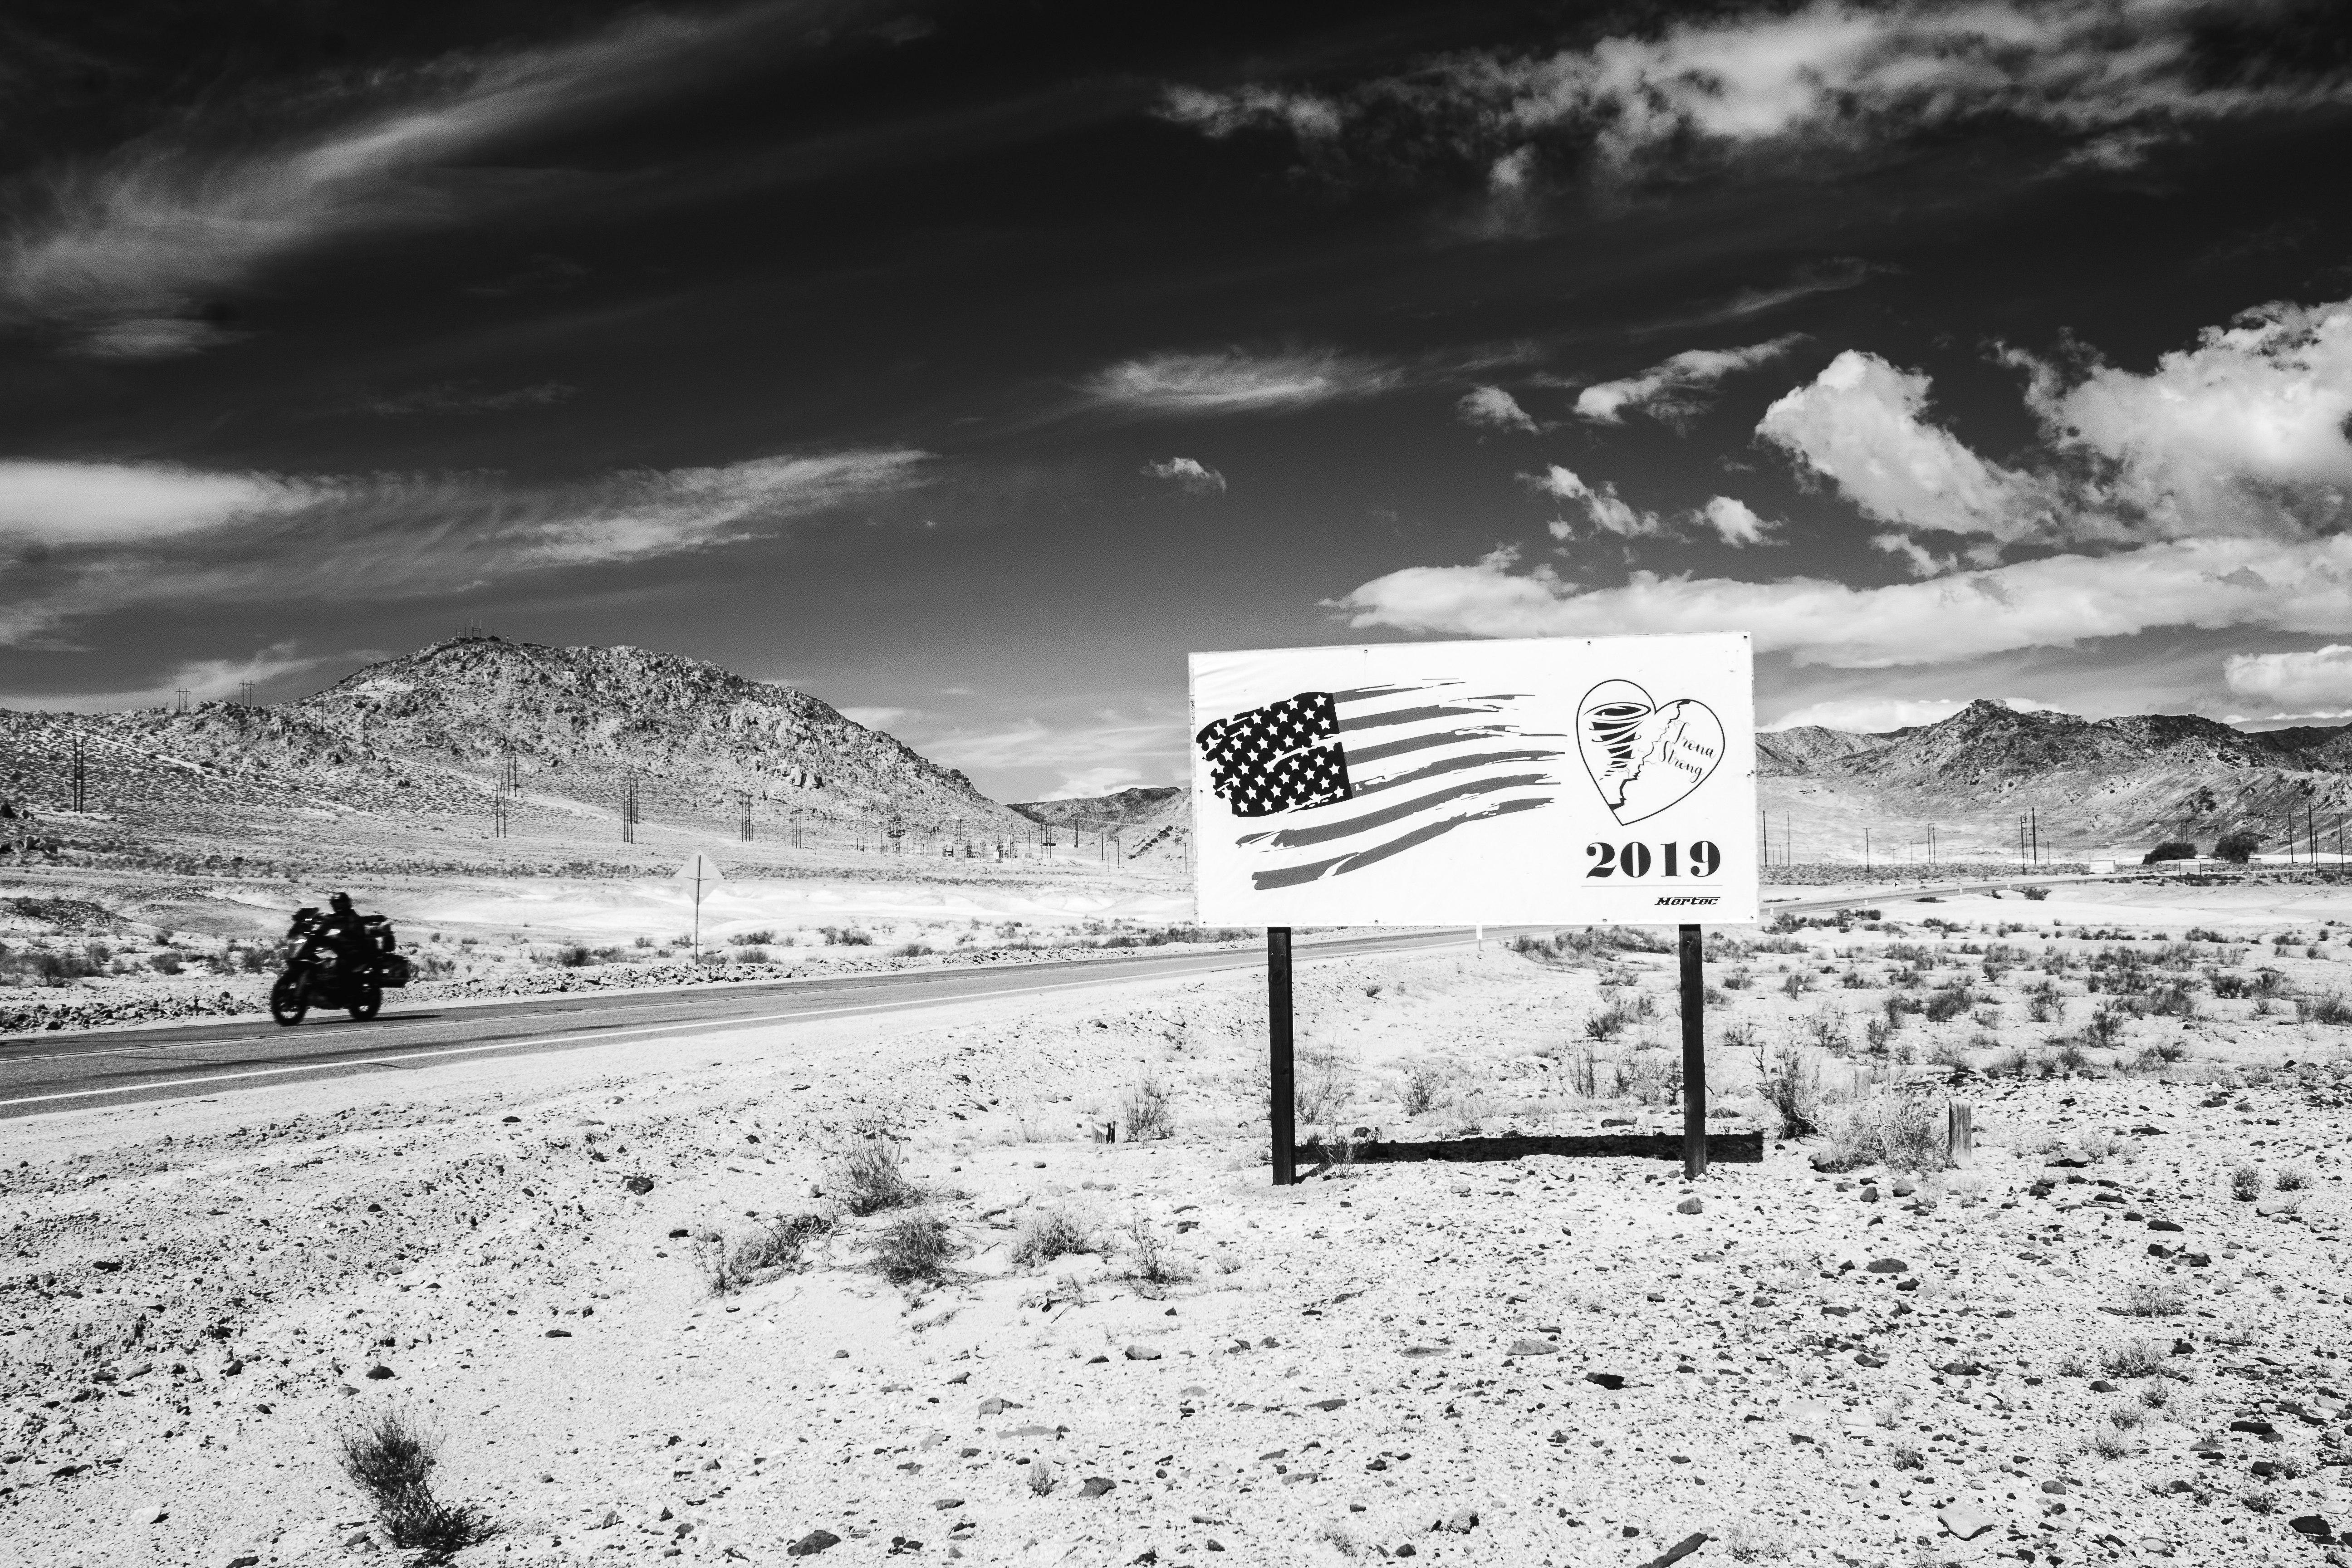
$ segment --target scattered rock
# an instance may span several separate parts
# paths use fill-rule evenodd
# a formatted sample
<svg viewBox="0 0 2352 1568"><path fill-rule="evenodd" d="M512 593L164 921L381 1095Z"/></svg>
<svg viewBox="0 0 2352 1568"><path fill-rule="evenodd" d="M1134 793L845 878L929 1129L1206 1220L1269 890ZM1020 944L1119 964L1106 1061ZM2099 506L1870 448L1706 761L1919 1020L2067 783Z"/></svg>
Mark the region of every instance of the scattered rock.
<svg viewBox="0 0 2352 1568"><path fill-rule="evenodd" d="M127 1512L128 1521L134 1526L143 1526L162 1522L168 1517L168 1505L160 1501L143 1500L134 1504Z"/></svg>
<svg viewBox="0 0 2352 1568"><path fill-rule="evenodd" d="M1507 1353L1512 1356L1535 1356L1558 1354L1559 1348L1556 1343L1545 1339L1531 1337L1520 1337L1512 1342Z"/></svg>
<svg viewBox="0 0 2352 1568"><path fill-rule="evenodd" d="M2291 1529L2315 1542L2326 1543L2334 1542L2334 1533L2328 1521L2323 1515L2310 1514L2291 1519L2288 1522Z"/></svg>
<svg viewBox="0 0 2352 1568"><path fill-rule="evenodd" d="M1870 1204L1874 1204L1881 1201L1880 1190L1874 1185L1864 1185L1857 1195L1860 1202Z"/></svg>
<svg viewBox="0 0 2352 1568"><path fill-rule="evenodd" d="M1696 1194L1682 1199L1675 1206L1675 1212L1685 1215L1695 1215L1702 1213L1704 1209L1703 1202Z"/></svg>
<svg viewBox="0 0 2352 1568"><path fill-rule="evenodd" d="M634 1194L641 1196L650 1193L654 1188L655 1184L651 1178L641 1174L633 1174L624 1179L622 1184L625 1189Z"/></svg>
<svg viewBox="0 0 2352 1568"><path fill-rule="evenodd" d="M545 1331L544 1337L551 1339L558 1339L573 1337L570 1331L559 1328L552 1328Z"/></svg>
<svg viewBox="0 0 2352 1568"><path fill-rule="evenodd" d="M821 1528L813 1531L786 1548L786 1555L795 1557L813 1555L823 1552L839 1543L841 1538Z"/></svg>
<svg viewBox="0 0 2352 1568"><path fill-rule="evenodd" d="M1139 1343L1128 1345L1124 1352L1126 1359L1132 1361L1155 1361L1162 1358L1162 1352L1159 1347Z"/></svg>
<svg viewBox="0 0 2352 1568"><path fill-rule="evenodd" d="M1957 1501L1938 1510L1937 1517L1946 1530L1959 1540L1969 1541L1992 1528L1996 1521L1984 1511L1967 1501Z"/></svg>
<svg viewBox="0 0 2352 1568"><path fill-rule="evenodd" d="M1615 1391L1622 1388L1626 1381L1623 1375L1612 1373L1588 1372L1585 1375L1585 1380L1607 1390Z"/></svg>
<svg viewBox="0 0 2352 1568"><path fill-rule="evenodd" d="M1092 1477L1085 1480L1081 1489L1084 1495L1090 1498L1097 1498L1105 1495L1114 1489L1116 1482L1109 1478Z"/></svg>
<svg viewBox="0 0 2352 1568"><path fill-rule="evenodd" d="M1908 1265L1901 1260L1894 1258L1878 1258L1871 1261L1865 1267L1866 1271L1873 1274L1890 1275L1908 1272Z"/></svg>
<svg viewBox="0 0 2352 1568"><path fill-rule="evenodd" d="M1643 1564L1641 1568L1668 1568L1695 1552L1711 1538L1699 1531L1687 1536L1663 1553Z"/></svg>
<svg viewBox="0 0 2352 1568"><path fill-rule="evenodd" d="M363 1374L366 1379L373 1381L379 1381L394 1378L397 1374L390 1368L381 1363L375 1363L368 1367Z"/></svg>

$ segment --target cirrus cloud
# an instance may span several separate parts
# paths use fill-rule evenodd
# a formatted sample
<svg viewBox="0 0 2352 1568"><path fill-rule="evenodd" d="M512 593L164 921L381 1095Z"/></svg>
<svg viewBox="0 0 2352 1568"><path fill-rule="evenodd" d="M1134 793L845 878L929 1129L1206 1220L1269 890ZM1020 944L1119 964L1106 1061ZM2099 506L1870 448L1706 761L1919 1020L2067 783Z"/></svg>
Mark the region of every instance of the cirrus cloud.
<svg viewBox="0 0 2352 1568"><path fill-rule="evenodd" d="M1160 354L1122 361L1097 372L1082 386L1096 405L1140 415L1176 416L1288 412L1331 401L1368 397L1403 386L1403 373L1385 363L1328 350L1297 350L1262 355L1229 350L1211 353Z"/></svg>

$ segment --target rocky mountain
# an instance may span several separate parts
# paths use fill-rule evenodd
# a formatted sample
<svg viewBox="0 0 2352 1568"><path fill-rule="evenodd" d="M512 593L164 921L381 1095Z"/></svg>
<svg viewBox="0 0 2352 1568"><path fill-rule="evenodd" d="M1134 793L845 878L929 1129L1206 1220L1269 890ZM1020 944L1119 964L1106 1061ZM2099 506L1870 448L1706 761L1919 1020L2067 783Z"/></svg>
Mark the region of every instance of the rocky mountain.
<svg viewBox="0 0 2352 1568"><path fill-rule="evenodd" d="M614 823L633 791L640 820L733 825L748 808L773 830L797 819L822 836L901 826L985 836L1029 827L1020 814L981 795L965 777L801 691L751 680L699 660L631 647L552 647L471 634L364 668L317 695L269 707L205 701L185 713L155 710L94 715L0 712L0 798L52 816L73 806L77 747L89 815L169 830L226 829L237 816L306 812L327 819L354 811L394 819L483 821L501 794L520 818Z"/></svg>
<svg viewBox="0 0 2352 1568"><path fill-rule="evenodd" d="M2352 813L2352 726L2253 732L2191 715L2141 715L2094 721L2056 711L2021 711L1980 700L1937 723L1873 735L1804 727L1759 737L1759 767L1767 811L1789 816L1789 831L1826 852L1840 851L1874 821L1899 837L1875 839L1881 848L1935 823L1953 853L1974 842L1988 852L2013 851L2016 818L2031 811L2042 818L2044 843L2080 855L2137 854L2163 837L2209 841L2242 827L2275 845L2307 831L2312 810L2330 847L2336 812Z"/></svg>

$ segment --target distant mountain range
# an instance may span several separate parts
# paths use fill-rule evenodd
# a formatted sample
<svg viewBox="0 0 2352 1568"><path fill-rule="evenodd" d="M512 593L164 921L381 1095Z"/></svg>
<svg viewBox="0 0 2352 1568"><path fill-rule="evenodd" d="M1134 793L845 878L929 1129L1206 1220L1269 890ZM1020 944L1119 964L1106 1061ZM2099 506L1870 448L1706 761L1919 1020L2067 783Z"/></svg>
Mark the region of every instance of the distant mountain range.
<svg viewBox="0 0 2352 1568"><path fill-rule="evenodd" d="M2352 726L2250 731L2192 715L2142 715L2094 721L2055 711L2021 711L1979 700L1937 723L1871 735L1804 726L1759 736L1759 772L1767 813L1785 816L1797 840L1796 858L1859 850L1863 827L1876 823L1875 851L1899 848L1936 824L1939 853L2014 853L2016 817L2031 811L2040 816L2044 847L2075 855L2138 853L2164 837L2209 840L2242 827L2282 847L2290 832L2302 834L2311 810L2330 849L2337 809L2347 809L2347 769L2352 769Z"/></svg>
<svg viewBox="0 0 2352 1568"><path fill-rule="evenodd" d="M1013 809L1040 823L1062 829L1073 829L1087 837L1113 834L1124 858L1138 860L1168 860L1181 858L1190 828L1189 796L1180 785L1134 787L1102 796L1014 804Z"/></svg>
<svg viewBox="0 0 2352 1568"><path fill-rule="evenodd" d="M748 807L772 837L797 816L818 835L953 830L982 839L1034 829L1029 819L981 794L967 778L801 691L751 680L700 660L631 647L552 647L476 634L366 668L317 695L274 706L205 701L184 712L152 710L91 715L0 711L0 797L52 816L72 806L74 755L79 746L88 813L128 828L204 835L233 831L238 820L329 819L350 811L477 832L503 794L519 826L610 841L633 787L640 818L733 827Z"/></svg>

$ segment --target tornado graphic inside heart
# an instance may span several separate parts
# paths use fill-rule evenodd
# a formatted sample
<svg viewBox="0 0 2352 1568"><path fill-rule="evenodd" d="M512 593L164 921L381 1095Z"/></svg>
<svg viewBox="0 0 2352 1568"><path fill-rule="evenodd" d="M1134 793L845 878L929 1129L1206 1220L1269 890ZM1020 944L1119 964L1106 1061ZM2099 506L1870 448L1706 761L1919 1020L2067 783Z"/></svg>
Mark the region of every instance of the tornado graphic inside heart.
<svg viewBox="0 0 2352 1568"><path fill-rule="evenodd" d="M1725 742L1721 721L1708 705L1690 699L1657 704L1637 683L1614 679L1591 688L1578 707L1577 736L1580 755L1601 797L1621 826L1630 825L1666 810L1698 788L1721 762Z"/></svg>

